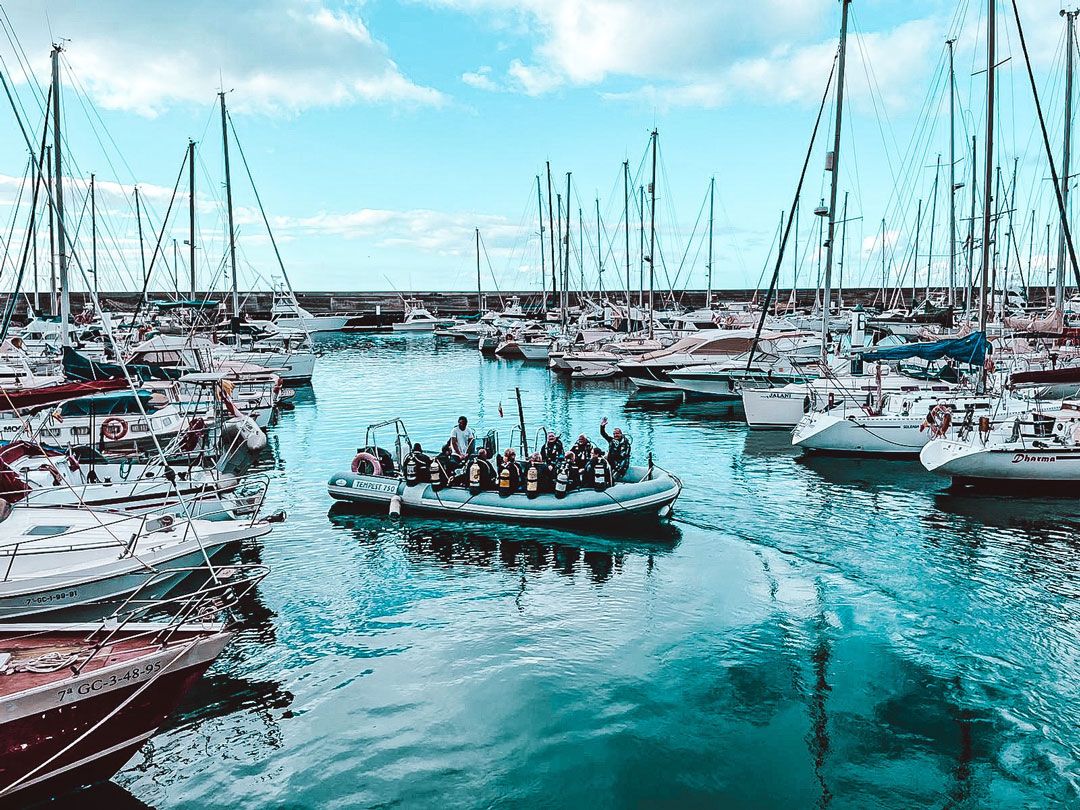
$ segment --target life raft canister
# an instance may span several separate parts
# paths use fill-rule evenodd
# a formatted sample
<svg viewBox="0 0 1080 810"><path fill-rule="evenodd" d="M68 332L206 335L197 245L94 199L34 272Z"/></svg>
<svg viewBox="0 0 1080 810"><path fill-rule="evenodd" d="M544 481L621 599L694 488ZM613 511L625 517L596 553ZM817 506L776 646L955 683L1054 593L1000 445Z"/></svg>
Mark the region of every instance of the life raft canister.
<svg viewBox="0 0 1080 810"><path fill-rule="evenodd" d="M511 488L510 473L509 468L505 467L500 471L499 476L498 487L500 496L505 497L511 495Z"/></svg>
<svg viewBox="0 0 1080 810"><path fill-rule="evenodd" d="M470 464L468 472L468 487L471 494L476 495L482 491L482 485L481 481L482 475L481 461L477 459Z"/></svg>
<svg viewBox="0 0 1080 810"><path fill-rule="evenodd" d="M555 484L555 494L557 498L564 498L567 493L569 485L569 475L565 466L558 474Z"/></svg>
<svg viewBox="0 0 1080 810"><path fill-rule="evenodd" d="M531 463L526 472L526 494L528 498L532 499L538 496L539 492L539 468L535 463Z"/></svg>

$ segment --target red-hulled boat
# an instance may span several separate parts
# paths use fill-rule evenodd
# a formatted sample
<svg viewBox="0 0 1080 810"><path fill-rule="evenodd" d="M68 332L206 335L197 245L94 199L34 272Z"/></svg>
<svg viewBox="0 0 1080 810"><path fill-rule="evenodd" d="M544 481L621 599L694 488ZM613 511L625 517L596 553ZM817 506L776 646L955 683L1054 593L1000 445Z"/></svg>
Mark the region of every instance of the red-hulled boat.
<svg viewBox="0 0 1080 810"><path fill-rule="evenodd" d="M174 710L185 693L213 662L232 635L223 624L203 620L250 588L266 574L260 567L255 575L236 574L182 598L141 604L137 612L171 603L182 605L174 621L137 622L112 619L102 624L0 624L0 802L23 804L111 778Z"/></svg>

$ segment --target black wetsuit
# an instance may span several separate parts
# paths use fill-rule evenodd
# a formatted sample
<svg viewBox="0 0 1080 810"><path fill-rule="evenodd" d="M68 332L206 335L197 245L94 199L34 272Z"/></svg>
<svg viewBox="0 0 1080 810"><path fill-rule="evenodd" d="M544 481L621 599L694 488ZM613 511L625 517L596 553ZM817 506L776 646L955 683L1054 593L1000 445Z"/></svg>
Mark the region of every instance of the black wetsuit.
<svg viewBox="0 0 1080 810"><path fill-rule="evenodd" d="M601 436L608 442L608 449L607 458L610 463L615 480L622 479L629 467L631 451L631 445L625 435L617 439L607 434L605 427L600 427Z"/></svg>

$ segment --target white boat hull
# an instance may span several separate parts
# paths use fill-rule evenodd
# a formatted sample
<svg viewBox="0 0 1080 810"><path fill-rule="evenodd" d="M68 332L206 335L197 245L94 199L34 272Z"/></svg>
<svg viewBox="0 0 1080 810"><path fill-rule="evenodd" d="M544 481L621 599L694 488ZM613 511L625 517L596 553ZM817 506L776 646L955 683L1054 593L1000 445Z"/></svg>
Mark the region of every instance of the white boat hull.
<svg viewBox="0 0 1080 810"><path fill-rule="evenodd" d="M804 415L793 432L792 445L810 451L850 454L912 456L917 455L931 438L929 431L923 428L923 418L896 416L883 416L867 417L849 412L844 413L812 412Z"/></svg>
<svg viewBox="0 0 1080 810"><path fill-rule="evenodd" d="M334 332L343 330L351 318L347 316L315 316L302 318L289 316L276 318L275 322L279 327L313 333L319 333Z"/></svg>

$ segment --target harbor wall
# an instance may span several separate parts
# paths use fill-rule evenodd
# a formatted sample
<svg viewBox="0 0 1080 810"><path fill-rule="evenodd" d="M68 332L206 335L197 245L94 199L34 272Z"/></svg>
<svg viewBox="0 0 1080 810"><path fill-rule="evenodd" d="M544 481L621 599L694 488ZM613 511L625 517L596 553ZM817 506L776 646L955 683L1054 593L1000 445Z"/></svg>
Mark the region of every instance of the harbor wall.
<svg viewBox="0 0 1080 810"><path fill-rule="evenodd" d="M372 316L378 311L392 320L402 315L404 299L417 299L436 314L448 315L471 314L477 312L477 294L462 291L368 292L349 291L345 292L297 291L296 296L301 306L316 315L349 313ZM486 308L499 308L501 302L517 295L528 312L540 309L541 292L519 292L485 293ZM273 296L271 292L253 292L240 297L244 311L256 317L269 317ZM100 297L110 311L131 312L139 300L139 293L119 292L101 292ZM866 307L881 304L880 288L844 289L842 299L845 306L860 304ZM745 289L713 290L713 302L743 302L762 298L760 291ZM691 309L704 307L706 299L706 290L686 290L675 293L675 298L682 306ZM799 307L811 307L819 293L813 289L800 289L795 296ZM1041 305L1046 299L1046 288L1036 287L1031 290L1029 302L1033 305ZM85 293L72 292L72 312L81 310L88 297ZM776 297L782 304L790 300L791 288L781 288ZM215 292L198 296L220 301L229 299L228 293ZM26 298L21 296L16 308L16 316L26 316ZM39 311L48 312L48 298L43 294ZM578 304L579 293L570 292L570 305ZM667 299L657 295L654 301L659 309ZM151 294L151 300L169 298L164 293ZM910 302L911 294L908 288L903 295L903 302ZM549 307L558 303L549 295ZM621 295L616 293L611 296L616 301L621 300ZM888 300L893 301L893 291L889 291ZM638 298L635 294L633 300L636 305Z"/></svg>

